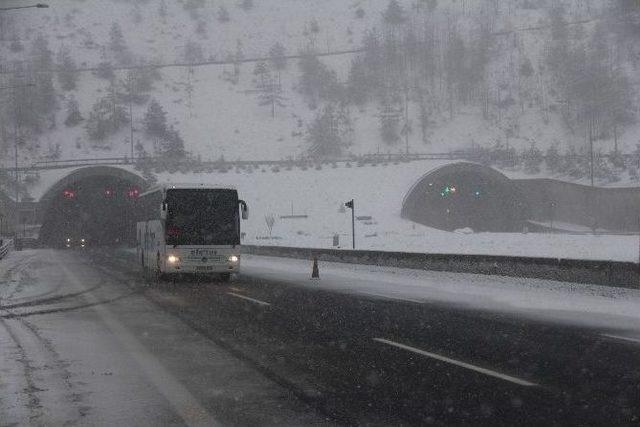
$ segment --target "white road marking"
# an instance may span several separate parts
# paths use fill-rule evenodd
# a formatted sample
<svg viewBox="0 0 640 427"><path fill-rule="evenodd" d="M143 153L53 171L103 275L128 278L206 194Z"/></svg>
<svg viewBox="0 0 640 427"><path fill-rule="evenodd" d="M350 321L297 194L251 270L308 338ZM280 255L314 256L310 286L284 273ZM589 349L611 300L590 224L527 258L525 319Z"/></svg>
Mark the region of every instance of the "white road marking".
<svg viewBox="0 0 640 427"><path fill-rule="evenodd" d="M267 306L271 306L271 304L266 302L255 299L242 295L232 292L227 292L227 294L235 297L249 301L260 305Z"/></svg>
<svg viewBox="0 0 640 427"><path fill-rule="evenodd" d="M636 338L621 336L617 335L605 334L601 334L601 336L602 336L614 339L620 340L637 343L640 344L640 339Z"/></svg>
<svg viewBox="0 0 640 427"><path fill-rule="evenodd" d="M384 294L367 292L363 292L362 294L365 295L378 297L388 299L394 300L411 302L421 304L425 301L423 301L418 300L409 298L399 297Z"/></svg>
<svg viewBox="0 0 640 427"><path fill-rule="evenodd" d="M510 382L523 386L538 386L538 384L534 383L508 375L495 371L480 367L467 363L429 352L382 338L374 338L372 340L385 344L409 351L444 362L458 366Z"/></svg>

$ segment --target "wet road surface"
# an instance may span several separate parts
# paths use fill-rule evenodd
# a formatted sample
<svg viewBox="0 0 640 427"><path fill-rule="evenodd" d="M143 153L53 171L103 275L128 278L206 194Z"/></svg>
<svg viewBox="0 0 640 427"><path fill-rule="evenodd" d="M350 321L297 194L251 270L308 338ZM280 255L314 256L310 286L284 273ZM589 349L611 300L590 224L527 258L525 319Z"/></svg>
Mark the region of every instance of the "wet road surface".
<svg viewBox="0 0 640 427"><path fill-rule="evenodd" d="M37 250L11 254L0 267L0 424L255 425L321 425L325 424L404 425L623 425L640 424L640 343L598 330L421 301L398 300L324 290L320 286L299 286L245 274L228 283L187 281L152 283L143 280L131 255L121 251L69 251Z"/></svg>

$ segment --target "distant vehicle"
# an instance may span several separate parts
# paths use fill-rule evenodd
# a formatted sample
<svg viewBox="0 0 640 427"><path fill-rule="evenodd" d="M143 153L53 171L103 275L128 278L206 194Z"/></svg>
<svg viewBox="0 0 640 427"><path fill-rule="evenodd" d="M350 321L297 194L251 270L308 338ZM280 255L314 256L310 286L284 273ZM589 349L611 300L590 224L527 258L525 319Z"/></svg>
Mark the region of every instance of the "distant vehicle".
<svg viewBox="0 0 640 427"><path fill-rule="evenodd" d="M85 248L87 245L87 239L82 237L78 238L69 236L64 239L64 244L65 248L69 249L74 248Z"/></svg>
<svg viewBox="0 0 640 427"><path fill-rule="evenodd" d="M228 281L233 273L237 273L240 268L240 218L248 219L248 206L243 200L239 200L237 190L203 184L170 184L157 187L141 195L137 201L137 210L138 220L136 228L137 248L137 257L145 274L160 278L169 274L218 274L223 281Z"/></svg>

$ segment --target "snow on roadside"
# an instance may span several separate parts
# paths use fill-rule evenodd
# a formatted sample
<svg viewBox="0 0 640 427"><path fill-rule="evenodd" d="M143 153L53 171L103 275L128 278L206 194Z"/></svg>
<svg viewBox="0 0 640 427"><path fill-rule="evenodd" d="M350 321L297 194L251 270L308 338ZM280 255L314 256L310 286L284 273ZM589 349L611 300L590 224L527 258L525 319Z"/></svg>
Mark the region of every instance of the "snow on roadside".
<svg viewBox="0 0 640 427"><path fill-rule="evenodd" d="M424 302L455 304L463 307L497 312L512 313L537 319L598 328L627 330L640 336L640 290L636 290L544 280L439 272L376 266L320 262L320 281L310 281L311 262L306 260L245 255L242 261L242 275L269 280L276 280L294 285L349 293L364 294L372 297Z"/></svg>

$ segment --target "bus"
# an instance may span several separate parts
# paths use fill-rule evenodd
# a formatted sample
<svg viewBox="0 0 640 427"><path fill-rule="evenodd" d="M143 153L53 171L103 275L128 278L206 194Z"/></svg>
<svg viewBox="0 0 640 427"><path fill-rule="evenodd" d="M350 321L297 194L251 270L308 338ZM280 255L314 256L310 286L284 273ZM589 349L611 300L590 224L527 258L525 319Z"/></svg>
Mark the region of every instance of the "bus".
<svg viewBox="0 0 640 427"><path fill-rule="evenodd" d="M145 276L160 279L169 275L175 276L179 274L217 274L222 281L228 281L233 273L240 272L240 217L244 220L248 219L248 208L246 202L239 200L237 189L203 184L167 184L158 186L142 194L137 200L137 213L138 217L136 226L137 256Z"/></svg>

